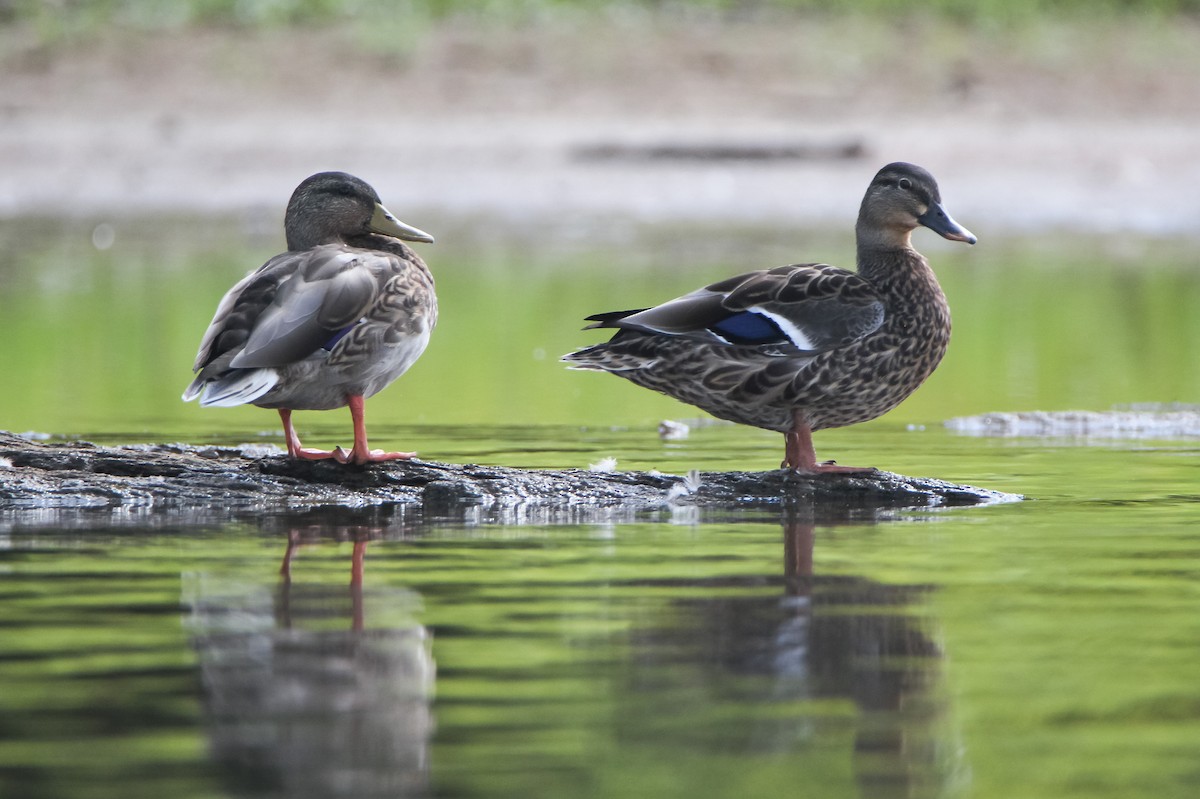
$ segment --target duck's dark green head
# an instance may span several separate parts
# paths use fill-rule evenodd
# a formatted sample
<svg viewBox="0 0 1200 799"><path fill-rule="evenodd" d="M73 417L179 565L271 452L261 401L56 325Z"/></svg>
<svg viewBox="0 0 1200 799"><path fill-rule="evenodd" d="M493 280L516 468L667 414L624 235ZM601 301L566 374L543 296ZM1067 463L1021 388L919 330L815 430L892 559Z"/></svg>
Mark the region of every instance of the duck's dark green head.
<svg viewBox="0 0 1200 799"><path fill-rule="evenodd" d="M352 242L360 237L377 234L410 241L433 242L432 236L395 218L383 205L377 192L363 180L344 172L322 172L305 179L295 190L288 204L285 219L285 230L289 250L306 250L318 245L342 242Z"/></svg>
<svg viewBox="0 0 1200 799"><path fill-rule="evenodd" d="M947 239L974 244L977 240L973 234L954 220L943 206L937 182L927 170L909 163L895 162L882 168L872 180L861 206L858 224L861 235L867 235L876 240L892 240L907 245L909 233L918 226L925 226Z"/></svg>

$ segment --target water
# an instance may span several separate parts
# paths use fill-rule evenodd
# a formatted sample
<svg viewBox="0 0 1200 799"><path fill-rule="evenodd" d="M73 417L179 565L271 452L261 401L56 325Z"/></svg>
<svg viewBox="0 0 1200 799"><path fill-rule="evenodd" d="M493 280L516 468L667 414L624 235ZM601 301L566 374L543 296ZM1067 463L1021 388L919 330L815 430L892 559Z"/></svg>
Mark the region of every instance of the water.
<svg viewBox="0 0 1200 799"><path fill-rule="evenodd" d="M988 438L952 434L939 421L970 413L1195 400L1198 281L1170 242L970 251L933 253L955 310L956 336L944 367L911 401L878 423L817 434L819 455L1026 494L1027 501L973 509L892 511L851 525L824 514L669 511L623 525L487 526L451 519L416 522L400 508L329 509L299 514L173 516L144 510L0 514L0 797L421 796L1189 797L1200 791L1200 536L1200 441ZM659 441L656 421L695 414L610 377L561 372L553 357L591 339L575 327L585 313L673 295L746 259L756 264L792 260L771 237L709 252L687 237L650 240L628 233L602 252L590 243L467 245L437 265L445 311L436 346L411 374L369 404L373 441L449 460L560 468L616 457L620 468L770 469L781 457L780 436L729 426L696 426L683 441ZM0 261L7 388L0 400L3 426L110 440L280 441L271 412L201 410L178 402L195 342L220 291L260 252L253 236L141 237L118 224L113 248L90 252L91 240L54 227ZM320 446L348 439L348 420L336 413L299 415L302 433ZM648 272L655 260L697 262L696 271ZM595 278L614 248L632 265ZM835 246L817 243L815 257L845 262Z"/></svg>

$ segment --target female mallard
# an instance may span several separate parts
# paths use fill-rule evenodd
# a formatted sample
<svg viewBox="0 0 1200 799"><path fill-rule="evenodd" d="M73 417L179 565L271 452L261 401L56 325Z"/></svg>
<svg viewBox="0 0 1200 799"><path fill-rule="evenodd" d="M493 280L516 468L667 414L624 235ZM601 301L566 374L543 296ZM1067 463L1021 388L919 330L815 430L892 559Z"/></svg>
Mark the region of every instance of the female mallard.
<svg viewBox="0 0 1200 799"><path fill-rule="evenodd" d="M786 436L783 467L806 472L854 472L871 471L817 462L810 435L815 430L849 425L875 419L903 401L932 373L946 352L951 326L947 301L926 259L912 247L911 232L922 224L948 239L975 244L976 238L951 218L942 205L937 184L930 172L909 163L891 163L879 171L866 191L856 226L858 273L823 264L792 265L738 275L650 309L596 314L590 328L618 328L611 340L564 356L575 368L607 371L700 408L719 418L781 432Z"/></svg>
<svg viewBox="0 0 1200 799"><path fill-rule="evenodd" d="M248 403L279 411L290 456L305 459L334 458L341 462L359 463L410 458L415 454L368 449L363 402L403 374L425 350L438 314L433 278L420 257L401 240L432 242L432 236L398 221L382 204L376 191L362 180L342 172L324 172L309 177L296 188L284 216L288 252L276 256L234 286L221 301L201 343L193 368L198 374L182 395L185 402L199 397L201 406L231 406ZM302 448L291 422L292 410L325 410L349 405L353 421L355 442L349 452L340 447L331 452Z"/></svg>

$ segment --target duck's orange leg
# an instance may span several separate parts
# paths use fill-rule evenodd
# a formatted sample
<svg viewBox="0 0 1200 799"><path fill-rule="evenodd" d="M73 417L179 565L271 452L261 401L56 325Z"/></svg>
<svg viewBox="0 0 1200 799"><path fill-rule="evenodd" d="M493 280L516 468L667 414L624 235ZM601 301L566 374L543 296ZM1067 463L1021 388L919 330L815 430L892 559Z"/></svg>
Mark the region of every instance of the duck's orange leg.
<svg viewBox="0 0 1200 799"><path fill-rule="evenodd" d="M810 426L802 417L800 411L793 411L793 429L785 434L785 458L780 467L807 474L830 473L853 474L865 474L877 471L874 467L861 467L841 466L832 461L818 463L812 441L812 431Z"/></svg>
<svg viewBox="0 0 1200 799"><path fill-rule="evenodd" d="M303 448L291 422L292 410L280 408L278 412L282 422L288 453L291 457L299 459L316 460L327 459L337 457L335 452Z"/></svg>
<svg viewBox="0 0 1200 799"><path fill-rule="evenodd" d="M352 449L348 452L340 447L333 453L333 457L343 463L365 464L371 462L413 459L417 454L413 452L386 452L382 450L370 450L368 443L364 412L364 398L360 395L347 395L347 401L352 417L354 429L354 443Z"/></svg>

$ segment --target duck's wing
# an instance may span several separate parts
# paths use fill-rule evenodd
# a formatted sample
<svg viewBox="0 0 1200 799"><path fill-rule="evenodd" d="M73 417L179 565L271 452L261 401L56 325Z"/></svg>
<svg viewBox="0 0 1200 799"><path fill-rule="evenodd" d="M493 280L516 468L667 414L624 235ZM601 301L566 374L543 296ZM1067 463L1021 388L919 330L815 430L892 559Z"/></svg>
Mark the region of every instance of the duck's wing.
<svg viewBox="0 0 1200 799"><path fill-rule="evenodd" d="M380 288L374 261L391 259L390 255L326 245L301 253L290 275L279 282L270 302L260 306L245 343L230 364L234 368L249 368L283 366L303 359L327 345L332 346L348 326L354 325L364 315Z"/></svg>
<svg viewBox="0 0 1200 799"><path fill-rule="evenodd" d="M688 337L725 345L769 346L787 354L810 354L844 346L878 329L884 321L885 305L869 283L852 272L824 264L797 264L743 274L708 286L655 307L637 311L609 313L589 317L595 327L616 328L660 335Z"/></svg>
<svg viewBox="0 0 1200 799"><path fill-rule="evenodd" d="M262 274L276 259L273 259L259 269L247 275L226 292L219 303L213 317L202 338L193 365L193 372L199 371L210 363L219 355L232 348L230 341L234 333L223 341L218 341L228 328L232 331L245 327L241 320L231 320L230 318L243 293L251 284L259 282ZM240 309L239 315L244 315L244 309Z"/></svg>
<svg viewBox="0 0 1200 799"><path fill-rule="evenodd" d="M335 340L365 313L380 287L371 260L392 257L331 244L309 250L279 254L234 287L223 298L201 344L194 368L201 369L219 364L223 368L246 369L283 366L303 359Z"/></svg>

